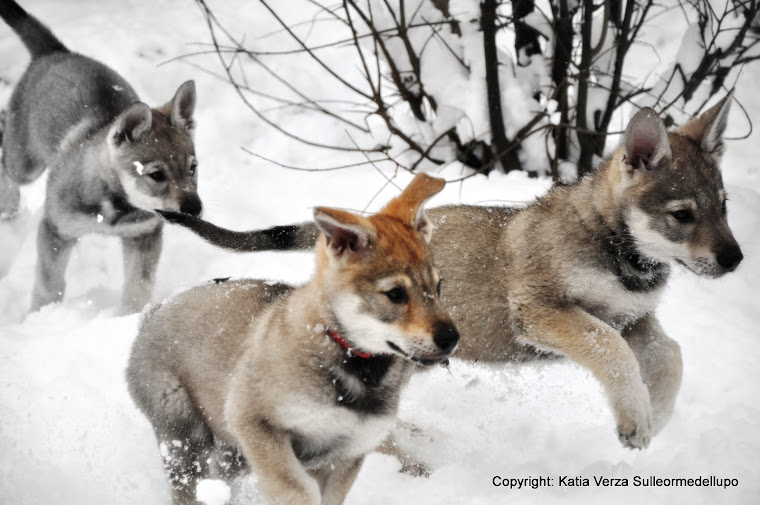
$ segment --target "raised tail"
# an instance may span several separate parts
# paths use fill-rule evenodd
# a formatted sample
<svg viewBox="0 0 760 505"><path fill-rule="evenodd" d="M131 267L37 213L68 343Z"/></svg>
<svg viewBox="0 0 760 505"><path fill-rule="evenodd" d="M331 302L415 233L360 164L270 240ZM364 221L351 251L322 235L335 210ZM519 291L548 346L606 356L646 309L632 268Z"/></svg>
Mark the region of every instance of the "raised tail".
<svg viewBox="0 0 760 505"><path fill-rule="evenodd" d="M0 16L21 39L30 52L33 59L46 55L58 52L68 52L68 50L52 33L49 29L23 9L18 3L13 0L0 0Z"/></svg>
<svg viewBox="0 0 760 505"><path fill-rule="evenodd" d="M196 217L187 214L163 210L156 210L164 219L171 223L178 224L189 229L210 243L219 247L239 252L304 250L312 249L320 232L314 222L308 222L297 225L277 226L263 230L245 231L233 231L222 228Z"/></svg>

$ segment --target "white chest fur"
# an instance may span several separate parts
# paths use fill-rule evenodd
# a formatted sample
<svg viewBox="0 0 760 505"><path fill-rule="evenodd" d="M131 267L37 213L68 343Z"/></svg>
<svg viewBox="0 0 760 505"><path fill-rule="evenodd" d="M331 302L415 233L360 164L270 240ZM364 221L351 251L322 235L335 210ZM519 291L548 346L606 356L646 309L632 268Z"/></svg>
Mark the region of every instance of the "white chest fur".
<svg viewBox="0 0 760 505"><path fill-rule="evenodd" d="M574 302L592 314L619 330L628 324L654 311L661 298L664 286L652 290L639 292L626 289L615 275L609 272L588 267L577 267L566 278L567 296Z"/></svg>
<svg viewBox="0 0 760 505"><path fill-rule="evenodd" d="M295 395L277 409L283 427L295 434L307 451L311 451L316 456L312 461L301 460L307 468L322 466L336 460L356 458L377 448L385 439L393 427L395 420L393 415L374 415L360 414L350 409L334 405L327 405L304 395Z"/></svg>

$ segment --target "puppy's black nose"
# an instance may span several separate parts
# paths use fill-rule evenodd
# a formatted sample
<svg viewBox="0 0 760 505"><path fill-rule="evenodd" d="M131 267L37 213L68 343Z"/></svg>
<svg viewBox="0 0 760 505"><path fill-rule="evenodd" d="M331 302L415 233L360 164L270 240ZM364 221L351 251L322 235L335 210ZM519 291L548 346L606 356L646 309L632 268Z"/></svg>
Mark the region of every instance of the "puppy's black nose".
<svg viewBox="0 0 760 505"><path fill-rule="evenodd" d="M740 248L736 245L724 248L717 254L717 263L723 268L729 271L735 270L743 258L743 255Z"/></svg>
<svg viewBox="0 0 760 505"><path fill-rule="evenodd" d="M456 346L460 337L456 328L450 323L441 323L435 331L433 338L434 342L442 352L447 353L451 352Z"/></svg>
<svg viewBox="0 0 760 505"><path fill-rule="evenodd" d="M188 214L195 217L199 216L202 210L202 204L200 198L196 195L184 197L180 204L180 213Z"/></svg>

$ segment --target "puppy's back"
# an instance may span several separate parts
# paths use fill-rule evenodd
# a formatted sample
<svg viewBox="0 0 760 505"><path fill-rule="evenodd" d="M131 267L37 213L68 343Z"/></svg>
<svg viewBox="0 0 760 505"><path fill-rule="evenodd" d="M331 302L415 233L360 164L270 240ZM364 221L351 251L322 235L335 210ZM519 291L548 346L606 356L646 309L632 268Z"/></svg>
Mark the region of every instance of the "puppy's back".
<svg viewBox="0 0 760 505"><path fill-rule="evenodd" d="M146 310L143 316L127 369L127 380L130 392L136 403L159 431L161 425L170 422L176 425L178 419L187 418L187 436L202 431L201 421L208 423L217 434L226 434L226 427L221 419L196 419L198 413L188 416L186 412L195 410L195 405L215 405L214 412L223 412L226 384L237 361L243 351L250 327L265 309L291 291L291 286L258 280L238 280L234 281L219 281L191 289ZM167 410L174 411L174 416L167 416Z"/></svg>
<svg viewBox="0 0 760 505"><path fill-rule="evenodd" d="M78 129L76 141L86 133L92 133L108 125L123 111L139 99L132 87L117 73L99 62L75 53L55 53L33 61L15 89L8 107L19 123L11 126L23 129L28 137L28 147L48 164L53 160L66 137L70 135L73 129Z"/></svg>

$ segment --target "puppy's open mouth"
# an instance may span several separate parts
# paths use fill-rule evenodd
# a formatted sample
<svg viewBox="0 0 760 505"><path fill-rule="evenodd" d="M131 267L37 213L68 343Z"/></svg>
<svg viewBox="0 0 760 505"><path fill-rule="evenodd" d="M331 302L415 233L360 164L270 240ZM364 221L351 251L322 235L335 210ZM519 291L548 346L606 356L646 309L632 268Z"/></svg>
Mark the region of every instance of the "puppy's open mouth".
<svg viewBox="0 0 760 505"><path fill-rule="evenodd" d="M386 344L395 352L410 360L423 365L427 366L437 364L448 365L448 354L446 355L437 356L432 358L427 357L423 358L415 356L412 356L403 351L399 346L390 341L386 341Z"/></svg>
<svg viewBox="0 0 760 505"><path fill-rule="evenodd" d="M443 357L432 359L424 359L416 358L412 357L411 360L424 366L429 366L439 364L445 367L449 366L449 361L448 357Z"/></svg>

